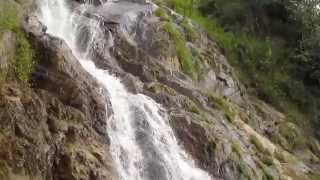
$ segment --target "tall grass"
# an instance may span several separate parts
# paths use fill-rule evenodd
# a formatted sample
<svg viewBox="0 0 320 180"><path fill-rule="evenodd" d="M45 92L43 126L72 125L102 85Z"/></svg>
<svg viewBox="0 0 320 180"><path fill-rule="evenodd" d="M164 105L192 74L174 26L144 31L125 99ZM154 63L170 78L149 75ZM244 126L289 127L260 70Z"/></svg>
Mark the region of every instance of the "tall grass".
<svg viewBox="0 0 320 180"><path fill-rule="evenodd" d="M20 79L24 81L28 81L32 72L33 72L34 66L35 66L34 53L31 45L27 38L25 33L21 31L17 31L17 40L18 44L17 49L17 54L15 64L15 70L19 78Z"/></svg>
<svg viewBox="0 0 320 180"><path fill-rule="evenodd" d="M13 31L16 35L16 49L14 65L15 65L15 72L19 79L23 81L28 81L29 78L33 70L35 64L34 57L34 53L31 45L27 38L26 34L25 33L20 26L21 14L20 12L21 10L18 4L11 0L0 0L0 31L6 30L10 30Z"/></svg>
<svg viewBox="0 0 320 180"><path fill-rule="evenodd" d="M162 27L163 25L164 30L169 33L170 36L174 42L176 51L182 67L182 69L185 73L189 75L194 79L198 78L197 77L197 75L195 71L194 66L192 59L192 55L191 54L186 46L186 42L181 32L176 28L175 28L173 24L169 22L163 22Z"/></svg>

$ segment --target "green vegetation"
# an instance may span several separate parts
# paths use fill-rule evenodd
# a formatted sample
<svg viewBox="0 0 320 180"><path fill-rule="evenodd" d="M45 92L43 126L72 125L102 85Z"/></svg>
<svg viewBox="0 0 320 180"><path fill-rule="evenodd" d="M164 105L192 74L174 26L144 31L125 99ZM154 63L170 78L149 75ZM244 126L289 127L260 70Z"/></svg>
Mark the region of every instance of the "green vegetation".
<svg viewBox="0 0 320 180"><path fill-rule="evenodd" d="M217 96L212 93L208 93L208 99L210 104L212 108L218 109L224 112L224 114L227 120L232 123L233 122L234 122L236 114L234 110L229 102L223 98Z"/></svg>
<svg viewBox="0 0 320 180"><path fill-rule="evenodd" d="M27 81L29 78L33 70L35 63L34 58L33 54L34 55L32 47L30 43L26 37L25 33L21 31L17 31L17 39L18 45L17 49L16 62L15 66L16 68L16 72L20 80Z"/></svg>
<svg viewBox="0 0 320 180"><path fill-rule="evenodd" d="M0 29L15 29L19 28L20 22L18 11L18 5L10 0L0 0Z"/></svg>
<svg viewBox="0 0 320 180"><path fill-rule="evenodd" d="M305 145L305 141L304 138L294 124L290 123L284 123L279 126L279 133L285 138L287 142L290 147L290 149L294 149L302 146Z"/></svg>
<svg viewBox="0 0 320 180"><path fill-rule="evenodd" d="M310 149L314 154L319 155L320 155L320 144L318 140L314 138L310 138L312 139L309 139L307 143L310 148Z"/></svg>
<svg viewBox="0 0 320 180"><path fill-rule="evenodd" d="M163 28L170 36L174 42L176 51L183 71L187 74L194 79L197 79L197 75L195 71L194 66L192 59L192 55L191 54L186 46L186 42L183 35L182 34L172 23L168 22L163 22Z"/></svg>
<svg viewBox="0 0 320 180"><path fill-rule="evenodd" d="M197 41L196 40L198 37L198 35L196 31L192 28L187 19L184 19L180 24L181 28L182 26L184 30L186 35L186 39L191 42Z"/></svg>
<svg viewBox="0 0 320 180"><path fill-rule="evenodd" d="M218 149L219 143L217 146L217 143L213 141L210 141L207 145L207 151L210 157L213 158L215 157L216 150Z"/></svg>
<svg viewBox="0 0 320 180"><path fill-rule="evenodd" d="M171 21L171 17L169 16L164 8L160 7L155 11L155 15L159 17L161 21Z"/></svg>
<svg viewBox="0 0 320 180"><path fill-rule="evenodd" d="M277 148L274 152L274 157L277 159L282 163L287 163L294 164L298 162L298 161L294 156L287 152L279 148Z"/></svg>
<svg viewBox="0 0 320 180"><path fill-rule="evenodd" d="M269 180L273 180L277 179L272 173L271 169L266 165L262 162L260 161L257 162L260 167L262 170L264 174L263 180L264 179Z"/></svg>
<svg viewBox="0 0 320 180"><path fill-rule="evenodd" d="M186 46L186 40L184 35L176 26L175 28L175 24L171 22L171 18L167 13L167 12L164 8L160 7L156 10L155 14L159 17L162 22L162 26L165 31L170 35L170 37L174 42L175 47L183 72L189 75L192 79L197 80L198 77L197 72L196 66L197 64L193 62L192 54L191 54L189 50ZM187 33L187 38L194 38L194 33L195 33L191 27L187 24L183 22L182 21L183 26L182 26Z"/></svg>
<svg viewBox="0 0 320 180"><path fill-rule="evenodd" d="M320 179L320 175L318 172L317 174L313 173L315 174L310 174L309 176L310 180L319 180Z"/></svg>
<svg viewBox="0 0 320 180"><path fill-rule="evenodd" d="M268 166L270 166L274 165L273 157L271 155L267 154L262 154L260 159L261 159L262 162Z"/></svg>
<svg viewBox="0 0 320 180"><path fill-rule="evenodd" d="M177 94L177 92L173 89L164 84L160 83L155 83L153 84L152 84L149 86L148 87L149 90L154 93L160 93L164 92L172 96L176 96Z"/></svg>
<svg viewBox="0 0 320 180"><path fill-rule="evenodd" d="M232 151L235 152L240 158L242 155L242 149L240 143L236 142L235 141L232 145Z"/></svg>
<svg viewBox="0 0 320 180"><path fill-rule="evenodd" d="M250 137L251 144L252 142L253 146L254 144L255 146L259 152L265 152L265 148L263 144L257 136L253 135Z"/></svg>
<svg viewBox="0 0 320 180"><path fill-rule="evenodd" d="M320 41L320 14L317 8L319 1L310 1L288 0L281 1L271 0L258 1L254 0L205 0L195 1L191 0L187 1L181 0L166 0L165 4L182 14L192 19L205 29L211 37L218 41L229 60L240 73L241 81L251 88L251 93L255 94L285 113L290 120L297 123L301 119L310 119L313 124L320 127L320 113L317 109L320 103L320 61L319 57Z"/></svg>
<svg viewBox="0 0 320 180"><path fill-rule="evenodd" d="M273 133L271 137L271 141L274 142L274 143L279 145L285 149L289 150L289 148L290 150L289 145L287 141L279 132L274 132L276 133Z"/></svg>
<svg viewBox="0 0 320 180"><path fill-rule="evenodd" d="M196 114L200 114L200 111L198 107L193 103L193 105L192 103L189 110L194 113Z"/></svg>
<svg viewBox="0 0 320 180"><path fill-rule="evenodd" d="M15 71L18 76L20 80L27 81L29 78L34 67L35 63L33 56L34 55L32 47L26 36L26 35L22 30L20 26L20 21L19 6L16 2L9 0L0 0L0 29L5 29L13 31L16 35L17 45L17 50L15 58ZM0 73L3 74L3 72Z"/></svg>

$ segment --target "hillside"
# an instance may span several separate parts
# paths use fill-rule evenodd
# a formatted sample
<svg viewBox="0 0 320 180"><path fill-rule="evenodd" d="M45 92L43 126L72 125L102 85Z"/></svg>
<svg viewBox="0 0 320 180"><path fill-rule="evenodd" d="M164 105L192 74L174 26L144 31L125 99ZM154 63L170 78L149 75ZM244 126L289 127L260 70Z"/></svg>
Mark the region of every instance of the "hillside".
<svg viewBox="0 0 320 180"><path fill-rule="evenodd" d="M116 2L65 0L22 1L0 0L0 180L117 180L171 180L214 179L237 180L245 179L270 180L287 179L297 180L320 179L320 149L317 114L319 94L318 59L317 14L309 9L305 12L303 6L296 7L290 1L281 3L270 0L261 2L236 0L228 1L213 0L193 1L167 0L149 4L143 1L121 1Z"/></svg>

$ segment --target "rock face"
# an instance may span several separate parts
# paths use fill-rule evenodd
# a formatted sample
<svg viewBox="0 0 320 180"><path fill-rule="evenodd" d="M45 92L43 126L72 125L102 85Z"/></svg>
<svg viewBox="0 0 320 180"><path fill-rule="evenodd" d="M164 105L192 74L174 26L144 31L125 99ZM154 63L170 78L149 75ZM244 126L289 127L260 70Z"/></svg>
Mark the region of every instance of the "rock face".
<svg viewBox="0 0 320 180"><path fill-rule="evenodd" d="M0 143L0 160L1 164L0 179L32 179L41 180L45 179L64 180L80 179L87 180L117 179L109 152L109 141L105 130L106 126L106 119L112 115L112 109L105 92L101 92L97 83L81 67L64 42L44 33L44 28L37 20L31 17L26 20L25 27L37 53L38 64L32 78L31 87L14 81L2 84L0 90L0 124L1 128ZM11 43L15 43L13 37ZM5 33L3 38L8 37Z"/></svg>
<svg viewBox="0 0 320 180"><path fill-rule="evenodd" d="M198 68L198 79L194 80L184 73L182 63L174 45L174 40L163 26L163 20L155 15L153 5L123 1L101 5L100 1L89 1L94 4L85 14L87 19L98 21L106 36L91 50L96 65L119 76L130 92L147 94L166 108L170 116L170 123L181 143L199 166L207 171L216 179L236 180L247 179L308 179L307 173L313 170L306 161L299 160L280 143L266 139L281 134L279 123L283 124L286 117L278 111L254 97L249 96L237 78L216 42L194 24L188 21L187 25L196 32L194 41L187 37L190 33L183 23L185 18L164 7L172 25L187 39L186 46L191 53L193 62ZM36 179L61 180L84 179L94 180L117 179L109 149L108 135L105 127L108 119L113 113L108 97L108 92L101 92L98 84L81 67L64 42L45 33L46 28L30 13L23 24L35 49L38 63L31 80L31 87L17 81L8 82L1 85L0 92L0 179ZM14 32L7 32L0 34L0 41L5 41L4 45L10 47L14 42ZM0 47L1 61L0 68L9 68L7 56L2 56L3 48ZM319 158L311 152L314 164L319 164ZM78 43L85 43L86 29ZM314 143L313 152L319 152L318 146ZM77 8L78 4L70 1L73 8ZM281 136L283 144L287 143L286 138ZM74 0L81 3L88 2Z"/></svg>
<svg viewBox="0 0 320 180"><path fill-rule="evenodd" d="M6 30L0 30L0 59L1 57L0 64L0 71L1 69L0 77L1 75L0 81L3 81L6 77L9 72L8 71L13 67L10 67L11 64L14 57L14 53L16 48L16 38L14 33L10 31Z"/></svg>
<svg viewBox="0 0 320 180"><path fill-rule="evenodd" d="M307 179L306 174L311 170L303 163L294 159L292 155L275 145L263 136L269 137L277 132L277 125L284 121L285 117L268 105L254 98L248 96L216 43L197 27L193 24L188 24L198 32L196 41L186 43L193 56L193 60L201 59L199 70L200 77L196 82L183 73L182 66L175 49L173 40L163 27L163 23L160 18L150 14L147 5L121 2L113 3L91 8L87 13L86 17L95 19L101 23L100 28L106 31L106 38L102 46L109 48L108 56L99 48L95 48L92 53L95 57L96 65L103 69L107 69L119 75L132 93L143 93L153 98L168 109L171 119L171 124L185 148L193 157L201 168L205 169L218 179L281 179L290 177L294 179ZM184 18L168 10L167 12L173 20L171 22L184 36L188 36L181 24ZM111 36L113 43L109 42ZM297 173L292 175L292 171Z"/></svg>

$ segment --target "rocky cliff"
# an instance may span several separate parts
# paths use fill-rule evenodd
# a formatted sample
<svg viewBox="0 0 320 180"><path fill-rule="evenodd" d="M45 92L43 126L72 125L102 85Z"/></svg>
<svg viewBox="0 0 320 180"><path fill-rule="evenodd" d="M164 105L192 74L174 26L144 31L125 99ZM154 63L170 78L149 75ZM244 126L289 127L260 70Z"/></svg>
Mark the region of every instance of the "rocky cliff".
<svg viewBox="0 0 320 180"><path fill-rule="evenodd" d="M93 1L93 5L85 14L86 21L98 21L100 26L105 32L104 37L90 51L97 66L114 74L120 78L130 92L144 94L154 99L166 109L170 117L170 123L179 141L199 167L209 172L214 179L236 180L241 179L312 179L311 174L319 172L320 144L314 139L310 139L312 146L308 147L298 127L286 121L286 116L272 107L247 93L213 37L209 36L196 24L164 6L133 1L122 1L104 4L99 1ZM14 71L14 60L17 44L15 31L0 28L0 41L1 71L11 72L10 78L0 82L0 179L43 180L58 180L87 179L94 180L117 179L117 175L109 149L110 145L106 128L109 118L113 113L107 90L101 92L100 84L83 69L64 41L46 33L46 28L40 21L37 15L37 2L30 1L25 9L29 9L22 19L23 29L32 45L35 53L34 58L37 62L28 82L19 80ZM78 44L87 44L88 38L86 27L83 28ZM67 5L75 11L84 2L70 0Z"/></svg>

